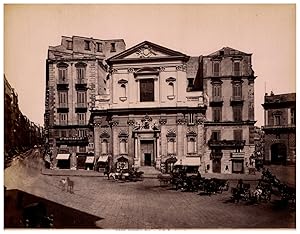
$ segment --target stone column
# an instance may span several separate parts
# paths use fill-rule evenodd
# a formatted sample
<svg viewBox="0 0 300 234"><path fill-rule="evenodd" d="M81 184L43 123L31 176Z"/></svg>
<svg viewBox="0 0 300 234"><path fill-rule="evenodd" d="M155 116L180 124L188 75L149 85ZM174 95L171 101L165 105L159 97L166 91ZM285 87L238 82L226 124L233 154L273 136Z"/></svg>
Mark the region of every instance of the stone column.
<svg viewBox="0 0 300 234"><path fill-rule="evenodd" d="M155 134L154 137L154 141L153 156L153 161L156 161L157 155L157 151L156 153L157 149L157 140Z"/></svg>

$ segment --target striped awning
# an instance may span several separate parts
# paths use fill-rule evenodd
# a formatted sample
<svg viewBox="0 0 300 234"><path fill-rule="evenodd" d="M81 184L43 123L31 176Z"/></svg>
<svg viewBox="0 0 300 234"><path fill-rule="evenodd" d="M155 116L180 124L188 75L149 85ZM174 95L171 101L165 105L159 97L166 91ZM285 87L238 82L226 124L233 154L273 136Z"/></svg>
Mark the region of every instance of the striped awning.
<svg viewBox="0 0 300 234"><path fill-rule="evenodd" d="M174 165L177 166L175 165L190 166L200 166L200 158L196 157L198 158L194 157L196 158L186 158L178 159Z"/></svg>
<svg viewBox="0 0 300 234"><path fill-rule="evenodd" d="M85 163L94 163L94 156L87 156L86 159Z"/></svg>
<svg viewBox="0 0 300 234"><path fill-rule="evenodd" d="M59 160L68 160L70 156L70 154L57 154L56 159Z"/></svg>
<svg viewBox="0 0 300 234"><path fill-rule="evenodd" d="M108 156L101 156L98 158L98 162L107 162L108 160Z"/></svg>

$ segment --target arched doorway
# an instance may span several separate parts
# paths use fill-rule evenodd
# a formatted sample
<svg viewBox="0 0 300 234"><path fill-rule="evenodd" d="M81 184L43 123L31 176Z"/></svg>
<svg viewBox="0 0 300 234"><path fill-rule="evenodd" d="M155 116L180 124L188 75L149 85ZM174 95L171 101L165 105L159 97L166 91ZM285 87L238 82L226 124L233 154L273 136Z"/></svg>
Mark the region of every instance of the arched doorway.
<svg viewBox="0 0 300 234"><path fill-rule="evenodd" d="M271 163L274 164L286 164L287 154L287 147L282 143L276 143L271 146Z"/></svg>

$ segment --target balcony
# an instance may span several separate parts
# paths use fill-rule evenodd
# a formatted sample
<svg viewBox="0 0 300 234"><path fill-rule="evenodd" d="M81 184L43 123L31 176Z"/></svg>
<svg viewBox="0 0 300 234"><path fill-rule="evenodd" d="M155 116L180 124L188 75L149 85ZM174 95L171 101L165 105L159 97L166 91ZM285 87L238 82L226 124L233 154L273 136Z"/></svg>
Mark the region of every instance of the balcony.
<svg viewBox="0 0 300 234"><path fill-rule="evenodd" d="M245 152L232 152L231 155L232 158L244 158L245 154Z"/></svg>
<svg viewBox="0 0 300 234"><path fill-rule="evenodd" d="M244 96L231 96L230 100L230 104L231 106L234 105L243 105L244 100Z"/></svg>
<svg viewBox="0 0 300 234"><path fill-rule="evenodd" d="M209 99L210 105L211 107L218 106L222 106L224 101L222 96L212 96L210 100Z"/></svg>
<svg viewBox="0 0 300 234"><path fill-rule="evenodd" d="M212 139L208 141L208 146L212 148L225 148L242 149L245 145L246 141L244 140L212 140Z"/></svg>
<svg viewBox="0 0 300 234"><path fill-rule="evenodd" d="M88 138L86 137L58 137L60 138L56 138L56 144L59 145L88 145Z"/></svg>

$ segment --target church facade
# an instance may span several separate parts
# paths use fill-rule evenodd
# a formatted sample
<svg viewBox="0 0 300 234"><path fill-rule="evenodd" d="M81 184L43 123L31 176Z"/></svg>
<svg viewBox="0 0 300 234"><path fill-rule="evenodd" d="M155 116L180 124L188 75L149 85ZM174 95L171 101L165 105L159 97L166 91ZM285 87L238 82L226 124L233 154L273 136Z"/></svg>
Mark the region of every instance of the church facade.
<svg viewBox="0 0 300 234"><path fill-rule="evenodd" d="M62 128L58 121L48 124L50 148L53 153L52 157L57 164L61 160L68 160L71 169L79 169L80 159L83 164L91 163L94 169L99 170L108 164L112 169L147 166L152 166L164 172L170 172L174 165L181 165L196 171L222 173L246 173L250 157L254 150L254 143L251 139L251 130L254 126L254 77L251 65L251 55L227 47L208 56L191 57L181 53L148 41L145 41L126 50L123 46L120 51L107 57L99 58L97 62L99 69L95 79L87 79L86 87L87 95L87 106L85 110L88 117L84 126L86 131L85 142L77 138L76 132L80 126L68 123ZM59 130L74 128L68 132L68 136L63 143L59 145ZM77 58L75 65L87 68L84 64L83 58ZM72 116L72 109L66 111L68 116ZM65 159L58 159L61 154L66 155ZM236 61L240 62L238 75ZM217 70L216 60L219 64L218 75ZM69 95L69 100L74 100L73 96ZM52 63L61 63L53 59ZM219 111L221 106L223 114Z"/></svg>

